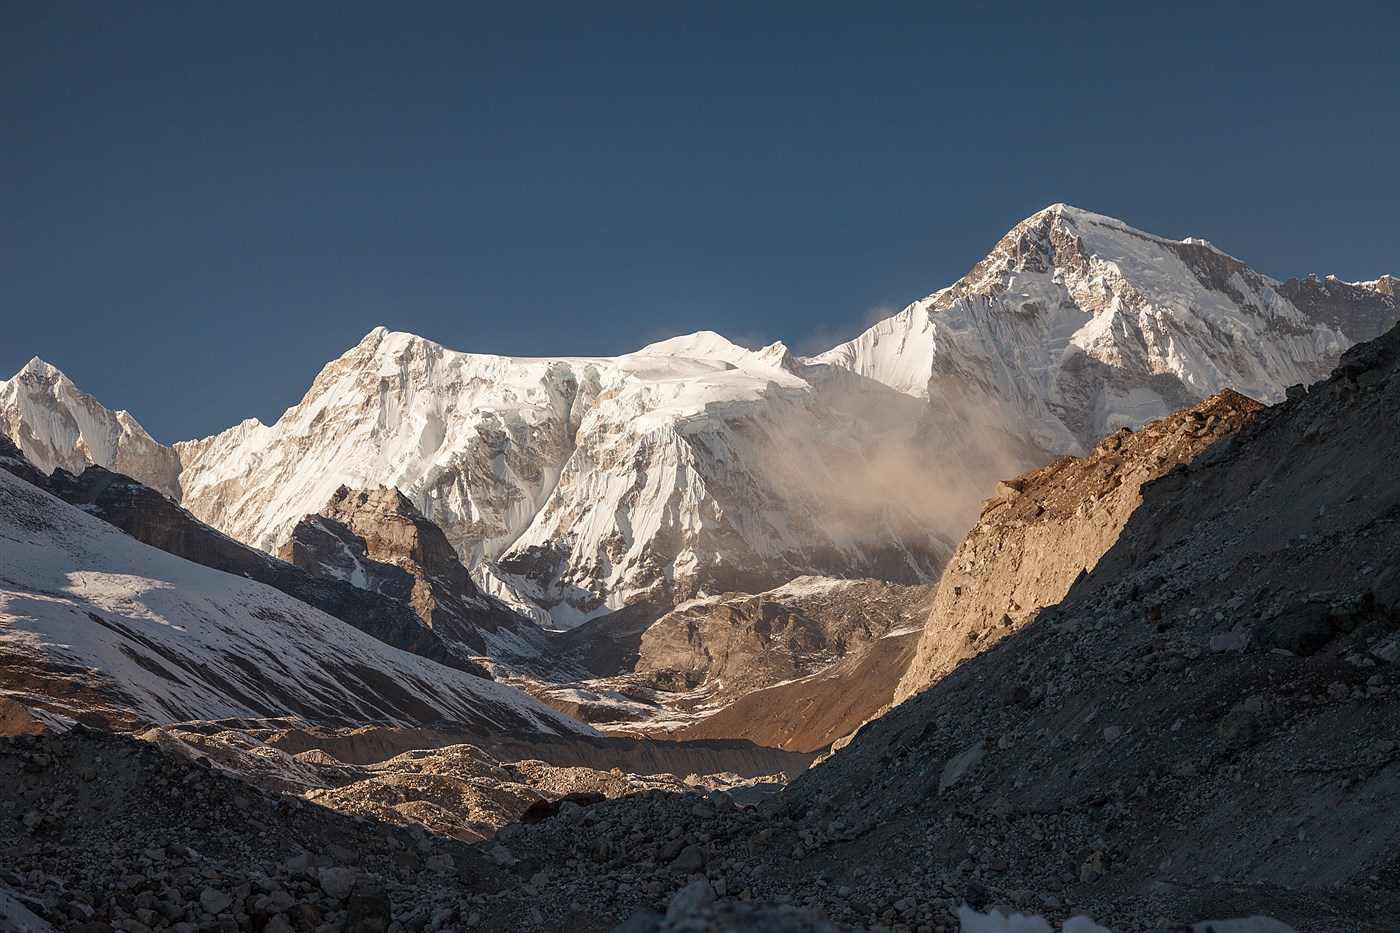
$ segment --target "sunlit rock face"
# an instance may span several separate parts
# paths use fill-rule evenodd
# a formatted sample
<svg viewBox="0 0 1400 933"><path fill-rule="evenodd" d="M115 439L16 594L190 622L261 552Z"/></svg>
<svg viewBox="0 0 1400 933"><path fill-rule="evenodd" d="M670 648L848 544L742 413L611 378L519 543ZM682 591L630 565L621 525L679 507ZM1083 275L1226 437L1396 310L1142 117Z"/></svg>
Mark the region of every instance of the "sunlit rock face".
<svg viewBox="0 0 1400 933"><path fill-rule="evenodd" d="M1150 423L1134 433L1125 429L1107 437L1082 458L1062 458L1041 469L1001 483L944 571L917 650L895 693L896 704L931 685L962 662L1021 630L1045 607L1057 604L1118 540L1124 527L1142 501L1142 486L1197 458L1219 442L1238 433L1264 409L1259 403L1228 390L1188 409Z"/></svg>

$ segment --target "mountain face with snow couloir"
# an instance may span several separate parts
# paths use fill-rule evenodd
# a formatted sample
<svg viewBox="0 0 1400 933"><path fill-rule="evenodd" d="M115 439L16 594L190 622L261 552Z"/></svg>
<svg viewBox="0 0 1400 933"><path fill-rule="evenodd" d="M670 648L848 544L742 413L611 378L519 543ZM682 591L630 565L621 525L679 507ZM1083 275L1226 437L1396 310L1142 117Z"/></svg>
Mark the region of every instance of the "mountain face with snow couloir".
<svg viewBox="0 0 1400 933"><path fill-rule="evenodd" d="M303 400L270 427L252 419L212 437L162 448L127 413L109 413L49 365L36 361L0 387L0 425L42 469L111 466L178 497L184 507L226 533L270 552L287 543L297 522L321 509L339 488L395 487L444 531L481 586L548 624L567 627L623 606L651 602L662 608L707 593L765 590L807 573L920 582L933 578L996 479L1087 448L1118 427L1139 425L1230 387L1265 402L1325 374L1347 346L1380 333L1397 319L1395 299L1378 283L1268 279L1202 241L1161 239L1098 215L1057 204L1017 225L969 275L825 354L798 360L780 343L752 352L708 332L668 340L616 358L524 359L454 352L424 338L377 329L322 371Z"/></svg>

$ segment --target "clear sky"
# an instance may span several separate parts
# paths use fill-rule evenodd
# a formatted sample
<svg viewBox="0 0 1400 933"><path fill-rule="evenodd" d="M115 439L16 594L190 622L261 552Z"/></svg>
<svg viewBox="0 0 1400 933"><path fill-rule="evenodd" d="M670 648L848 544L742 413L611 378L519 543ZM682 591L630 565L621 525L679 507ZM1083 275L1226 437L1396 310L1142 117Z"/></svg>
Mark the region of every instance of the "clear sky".
<svg viewBox="0 0 1400 933"><path fill-rule="evenodd" d="M1355 279L1400 272L1400 13L1400 4L1288 3L678 4L30 3L0 3L0 378L39 354L110 406L128 408L162 442L212 433L251 415L270 421L298 400L318 370L377 324L412 331L457 349L518 355L618 354L663 337L708 327L749 345L779 339L802 351L823 349L860 331L868 320L955 281L1021 218L1061 200L1169 237L1202 236L1275 278L1317 272Z"/></svg>

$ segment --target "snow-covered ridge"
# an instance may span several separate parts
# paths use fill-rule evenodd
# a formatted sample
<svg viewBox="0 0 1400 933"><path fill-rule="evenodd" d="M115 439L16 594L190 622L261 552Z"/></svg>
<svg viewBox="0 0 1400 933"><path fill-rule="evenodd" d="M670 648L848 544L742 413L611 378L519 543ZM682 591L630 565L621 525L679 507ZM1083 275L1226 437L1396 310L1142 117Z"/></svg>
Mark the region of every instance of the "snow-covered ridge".
<svg viewBox="0 0 1400 933"><path fill-rule="evenodd" d="M18 674L1 693L67 717L106 708L118 715L130 712L151 721L297 716L311 723L422 725L441 720L502 730L529 729L564 734L593 731L545 707L516 688L485 680L391 647L270 587L195 564L140 543L108 524L0 470L0 651L5 669Z"/></svg>
<svg viewBox="0 0 1400 933"><path fill-rule="evenodd" d="M184 505L212 523L266 550L277 547L300 517L320 509L339 487L396 486L442 528L493 593L507 590L484 579L499 573L511 577L510 589L552 609L563 625L647 595L722 586L701 581L725 568L779 563L783 574L835 564L867 565L854 538L837 528L815 535L791 519L823 510L820 497L775 486L764 453L796 430L805 436L835 434L836 443L857 451L865 440L854 420L845 425L804 379L784 367L791 359L782 347L752 352L709 332L668 340L619 358L517 359L452 351L420 337L378 329L321 372L305 398L272 426L244 425L207 440L178 444ZM905 574L926 574L931 558L914 557ZM820 547L833 556L815 560L810 554Z"/></svg>
<svg viewBox="0 0 1400 933"><path fill-rule="evenodd" d="M931 577L996 481L1085 446L1122 425L1137 426L1229 387L1265 401L1321 376L1356 338L1346 328L1394 323L1394 297L1338 282L1305 311L1311 292L1273 282L1202 240L1165 241L1103 216L1059 204L1021 222L967 276L824 354L796 360L781 343L750 351L709 330L664 340L619 357L538 359L458 352L421 337L377 328L321 372L303 399L270 426L251 419L210 438L160 448L125 414L107 412L58 373L34 364L0 387L0 426L45 468L97 461L179 495L185 508L236 538L274 552L301 518L320 509L338 488L396 487L445 531L482 588L566 626L643 599L667 605L709 593L770 589L804 574L877 577L914 582ZM1363 315L1349 312L1363 292L1369 302Z"/></svg>

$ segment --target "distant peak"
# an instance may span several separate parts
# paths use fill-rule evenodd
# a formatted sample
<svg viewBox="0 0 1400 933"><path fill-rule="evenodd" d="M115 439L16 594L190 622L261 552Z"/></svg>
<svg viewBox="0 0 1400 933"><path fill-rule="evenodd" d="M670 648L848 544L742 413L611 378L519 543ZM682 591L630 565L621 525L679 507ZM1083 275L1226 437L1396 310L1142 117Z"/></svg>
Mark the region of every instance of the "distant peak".
<svg viewBox="0 0 1400 933"><path fill-rule="evenodd" d="M650 344L636 351L636 355L684 357L698 359L714 358L731 359L734 355L751 352L741 347L714 331L702 330L691 334L682 335Z"/></svg>
<svg viewBox="0 0 1400 933"><path fill-rule="evenodd" d="M356 348L372 348L376 347L386 339L392 332L386 327L382 325L378 325L371 329L357 344Z"/></svg>
<svg viewBox="0 0 1400 933"><path fill-rule="evenodd" d="M374 328L365 335L358 344L341 356L342 360L361 361L395 354L407 348L418 346L440 349L445 349L435 342L409 332L391 330L381 325Z"/></svg>
<svg viewBox="0 0 1400 933"><path fill-rule="evenodd" d="M1126 223L1109 216L1095 213L1060 201L1045 208L1023 221L1021 225L1032 225L1043 220L1052 219L1062 220L1071 224L1076 224L1088 222L1111 227L1128 228Z"/></svg>
<svg viewBox="0 0 1400 933"><path fill-rule="evenodd" d="M789 349L780 339L756 352L758 357L768 364L785 368L790 368L794 361Z"/></svg>
<svg viewBox="0 0 1400 933"><path fill-rule="evenodd" d="M30 375L46 379L66 379L67 377L56 367L37 356L35 356L16 373L14 379L26 375Z"/></svg>
<svg viewBox="0 0 1400 933"><path fill-rule="evenodd" d="M1125 233L1136 238L1173 246L1180 245L1205 249L1235 261L1240 261L1205 239L1189 236L1181 240L1175 240L1142 230L1116 218L1072 206L1061 202L1051 205L1019 224L1008 236L1018 235L1024 230L1039 227L1048 223L1052 225L1059 224L1081 234L1092 232L1087 228L1095 227L1116 233Z"/></svg>
<svg viewBox="0 0 1400 933"><path fill-rule="evenodd" d="M1393 298L1400 292L1400 281L1390 274L1385 274L1374 280L1347 283L1359 287L1368 289Z"/></svg>

